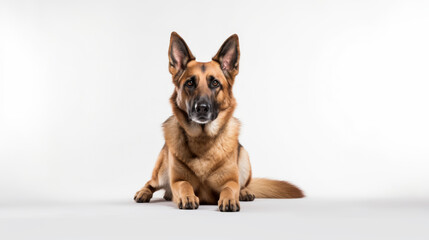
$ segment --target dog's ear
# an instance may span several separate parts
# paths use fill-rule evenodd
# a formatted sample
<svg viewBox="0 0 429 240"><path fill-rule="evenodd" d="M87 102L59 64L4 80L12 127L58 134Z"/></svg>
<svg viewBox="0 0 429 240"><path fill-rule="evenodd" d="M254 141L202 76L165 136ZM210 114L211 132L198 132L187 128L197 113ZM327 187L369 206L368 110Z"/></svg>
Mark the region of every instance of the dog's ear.
<svg viewBox="0 0 429 240"><path fill-rule="evenodd" d="M169 51L168 53L169 57L169 69L170 73L174 76L177 75L182 72L186 67L188 62L195 59L190 50L185 42L176 32L171 32Z"/></svg>
<svg viewBox="0 0 429 240"><path fill-rule="evenodd" d="M217 61L220 65L221 68L225 74L232 78L236 76L238 74L239 66L240 51L239 46L239 39L237 34L233 34L235 35L230 36L222 45L218 52L217 53L212 59L212 60Z"/></svg>

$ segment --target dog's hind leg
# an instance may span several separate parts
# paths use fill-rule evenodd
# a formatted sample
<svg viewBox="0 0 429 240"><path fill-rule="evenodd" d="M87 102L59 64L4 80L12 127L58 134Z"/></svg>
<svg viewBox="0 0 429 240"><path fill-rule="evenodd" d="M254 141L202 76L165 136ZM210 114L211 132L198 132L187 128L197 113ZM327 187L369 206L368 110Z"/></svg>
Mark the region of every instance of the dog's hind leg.
<svg viewBox="0 0 429 240"><path fill-rule="evenodd" d="M158 190L157 184L156 180L151 179L151 180L146 183L139 191L137 191L134 197L134 200L139 203L145 202L149 202L152 197L154 192Z"/></svg>
<svg viewBox="0 0 429 240"><path fill-rule="evenodd" d="M253 201L255 198L255 196L250 189L247 188L247 187L251 180L252 174L250 162L248 153L247 152L240 144L238 150L238 159L239 177L240 189L239 200L242 201Z"/></svg>
<svg viewBox="0 0 429 240"><path fill-rule="evenodd" d="M145 202L149 202L153 195L153 193L160 189L165 188L166 190L170 189L169 184L168 169L167 152L167 148L165 144L159 155L152 173L152 178L134 195L134 200L139 203Z"/></svg>
<svg viewBox="0 0 429 240"><path fill-rule="evenodd" d="M165 193L163 198L168 201L171 201L173 197L173 195L170 187L169 186L165 188Z"/></svg>

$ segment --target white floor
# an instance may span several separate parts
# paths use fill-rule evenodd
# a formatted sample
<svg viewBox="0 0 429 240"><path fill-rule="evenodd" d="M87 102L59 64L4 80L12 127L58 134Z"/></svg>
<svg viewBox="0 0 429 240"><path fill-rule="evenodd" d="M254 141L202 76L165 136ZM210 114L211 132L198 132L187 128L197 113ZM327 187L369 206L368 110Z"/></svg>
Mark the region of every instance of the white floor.
<svg viewBox="0 0 429 240"><path fill-rule="evenodd" d="M202 206L197 210L178 210L172 202L168 202L156 197L149 205L144 203L138 204L130 200L110 202L86 203L40 203L10 204L2 205L0 209L0 239L124 239L124 237L134 237L138 239L154 238L177 239L262 239L344 239L429 239L429 203L425 201L406 202L402 201L340 201L318 200L309 198L289 200L257 199L253 202L241 202L241 211L237 213L224 213L217 211L216 206Z"/></svg>

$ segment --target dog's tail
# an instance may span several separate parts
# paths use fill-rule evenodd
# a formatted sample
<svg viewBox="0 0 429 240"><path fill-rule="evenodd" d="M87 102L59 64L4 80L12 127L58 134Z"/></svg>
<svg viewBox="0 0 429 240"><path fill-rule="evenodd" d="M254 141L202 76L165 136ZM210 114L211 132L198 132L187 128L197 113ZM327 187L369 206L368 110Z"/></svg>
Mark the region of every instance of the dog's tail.
<svg viewBox="0 0 429 240"><path fill-rule="evenodd" d="M285 181L274 180L262 178L252 178L247 188L254 194L256 198L300 198L304 197L302 190L292 184Z"/></svg>

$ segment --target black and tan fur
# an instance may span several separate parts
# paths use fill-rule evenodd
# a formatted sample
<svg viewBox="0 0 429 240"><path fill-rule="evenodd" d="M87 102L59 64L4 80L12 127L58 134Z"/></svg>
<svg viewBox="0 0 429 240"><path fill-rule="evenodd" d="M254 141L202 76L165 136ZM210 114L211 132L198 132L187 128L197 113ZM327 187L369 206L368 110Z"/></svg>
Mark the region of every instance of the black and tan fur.
<svg viewBox="0 0 429 240"><path fill-rule="evenodd" d="M236 104L232 89L239 67L240 49L237 35L233 35L226 40L210 62L197 62L185 42L176 32L171 33L169 52L169 68L175 89L170 99L173 115L166 120L163 125L165 144L158 157L151 179L136 193L134 198L136 202L149 202L154 192L160 189L165 189L164 199L174 201L180 209L197 209L200 204L218 204L220 211L240 211L239 201L251 201L255 198L299 198L304 196L301 190L288 182L275 180L252 178L251 169L248 153L238 141L240 127L240 123L233 115Z"/></svg>

